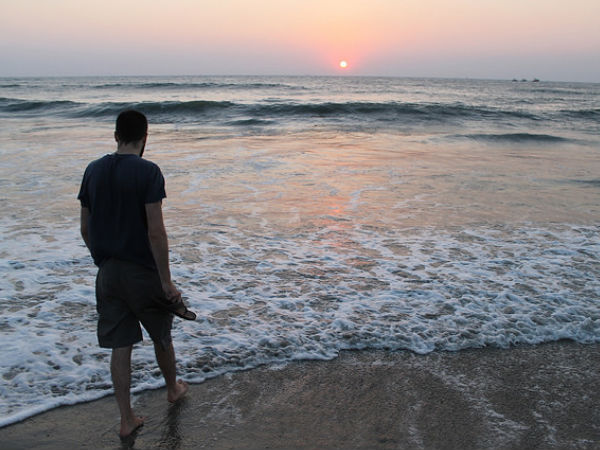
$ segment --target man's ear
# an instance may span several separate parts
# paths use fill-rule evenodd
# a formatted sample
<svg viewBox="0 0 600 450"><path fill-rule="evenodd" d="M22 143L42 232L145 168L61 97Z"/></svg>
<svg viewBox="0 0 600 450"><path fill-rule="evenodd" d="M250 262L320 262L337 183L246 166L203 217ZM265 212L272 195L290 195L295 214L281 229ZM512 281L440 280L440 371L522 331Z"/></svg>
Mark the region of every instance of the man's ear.
<svg viewBox="0 0 600 450"><path fill-rule="evenodd" d="M114 135L114 137L116 142L119 143L119 138L117 133L115 130Z"/></svg>

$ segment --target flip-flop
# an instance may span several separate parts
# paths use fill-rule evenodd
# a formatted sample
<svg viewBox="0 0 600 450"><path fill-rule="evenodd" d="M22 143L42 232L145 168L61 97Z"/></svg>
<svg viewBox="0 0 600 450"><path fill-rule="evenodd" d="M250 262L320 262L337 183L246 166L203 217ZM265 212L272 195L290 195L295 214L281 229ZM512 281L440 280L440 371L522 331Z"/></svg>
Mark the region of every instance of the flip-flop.
<svg viewBox="0 0 600 450"><path fill-rule="evenodd" d="M164 307L169 311L175 315L183 319L188 320L196 320L196 314L187 308L180 297L176 302L170 302L172 303L167 302L163 303Z"/></svg>

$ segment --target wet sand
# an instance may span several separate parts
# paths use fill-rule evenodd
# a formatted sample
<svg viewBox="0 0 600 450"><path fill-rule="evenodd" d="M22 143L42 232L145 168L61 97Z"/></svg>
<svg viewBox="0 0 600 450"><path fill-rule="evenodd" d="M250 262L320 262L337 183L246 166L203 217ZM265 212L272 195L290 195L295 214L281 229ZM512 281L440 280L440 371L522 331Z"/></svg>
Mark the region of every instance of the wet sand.
<svg viewBox="0 0 600 450"><path fill-rule="evenodd" d="M535 346L523 346L507 350L489 349L434 353L423 356L408 352L387 352L379 351L343 352L336 360L299 362L277 368L265 367L219 377L191 387L187 399L173 406L167 405L165 389L148 391L135 396L135 410L148 418L133 441L121 443L118 437L118 412L112 396L89 403L59 408L7 427L0 429L0 445L3 449L30 448L56 449L75 448L113 449L133 447L138 448L192 449L201 448L230 449L356 448L373 449L587 449L600 448L600 344L580 345L569 341Z"/></svg>

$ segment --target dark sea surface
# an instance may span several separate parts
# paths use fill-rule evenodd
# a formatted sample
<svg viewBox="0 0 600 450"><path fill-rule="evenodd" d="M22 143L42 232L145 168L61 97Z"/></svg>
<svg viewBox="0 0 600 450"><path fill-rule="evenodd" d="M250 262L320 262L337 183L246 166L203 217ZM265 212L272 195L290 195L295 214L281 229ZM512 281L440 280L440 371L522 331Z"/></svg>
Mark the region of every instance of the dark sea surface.
<svg viewBox="0 0 600 450"><path fill-rule="evenodd" d="M0 394L0 426L58 405L81 402L111 393L108 352L97 347L94 287L95 268L79 236L79 206L76 197L86 163L114 150L114 119L121 110L133 107L146 113L151 124L145 157L159 164L168 183L164 212L170 239L173 276L199 318L195 323L176 321L174 337L183 379L196 382L231 371L301 359L332 359L343 349L402 349L423 353L490 346L507 347L567 339L582 343L600 342L600 84L385 78L270 77L113 77L105 78L0 78L0 256ZM162 382L148 337L134 352L133 390L159 387Z"/></svg>

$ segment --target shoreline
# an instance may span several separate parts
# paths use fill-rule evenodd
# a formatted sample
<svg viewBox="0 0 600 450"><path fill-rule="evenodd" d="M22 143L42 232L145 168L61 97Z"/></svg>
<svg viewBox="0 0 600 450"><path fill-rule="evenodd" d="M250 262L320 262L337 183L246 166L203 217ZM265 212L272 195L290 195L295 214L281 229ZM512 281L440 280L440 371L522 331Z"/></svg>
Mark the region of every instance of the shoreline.
<svg viewBox="0 0 600 450"><path fill-rule="evenodd" d="M133 395L134 409L147 420L133 441L135 448L406 448L413 449L458 448L464 449L499 448L597 448L600 441L600 344L579 344L569 341L505 349L487 348L419 355L406 351L344 351L335 360L293 362L281 367L263 367L225 375L192 385L186 399L173 406L167 405L164 388ZM5 449L34 448L51 449L74 448L128 448L118 438L118 412L113 395L90 402L57 408L0 429L0 439Z"/></svg>

